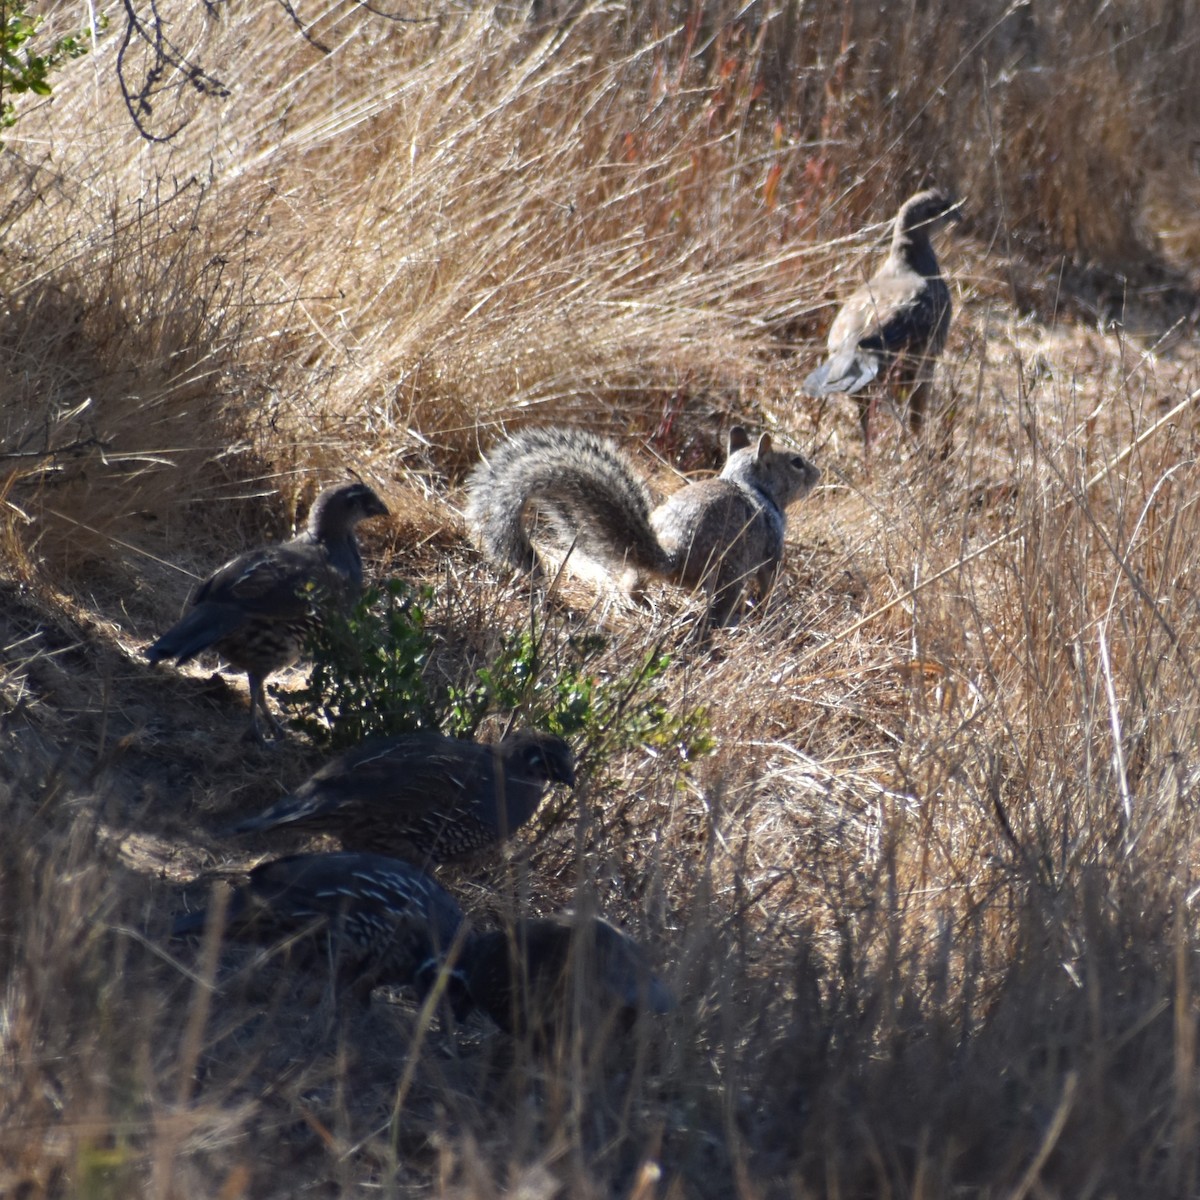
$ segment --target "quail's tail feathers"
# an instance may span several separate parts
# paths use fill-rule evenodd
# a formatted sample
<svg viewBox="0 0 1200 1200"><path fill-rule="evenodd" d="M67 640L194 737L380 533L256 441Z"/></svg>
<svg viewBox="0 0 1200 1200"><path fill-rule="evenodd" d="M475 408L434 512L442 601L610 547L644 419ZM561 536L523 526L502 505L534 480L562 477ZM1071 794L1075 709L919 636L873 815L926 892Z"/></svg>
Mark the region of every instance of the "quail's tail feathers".
<svg viewBox="0 0 1200 1200"><path fill-rule="evenodd" d="M876 355L853 349L838 352L808 375L801 388L806 395L817 398L832 394L853 394L863 389L879 375L880 363Z"/></svg>
<svg viewBox="0 0 1200 1200"><path fill-rule="evenodd" d="M303 789L282 798L263 812L224 827L217 831L219 836L234 836L289 824L310 814L313 810L313 802Z"/></svg>
<svg viewBox="0 0 1200 1200"><path fill-rule="evenodd" d="M532 428L520 432L493 449L468 479L467 519L478 544L489 558L523 571L537 568L526 522L536 514L551 525L560 540L587 557L606 564L628 565L649 573L666 573L671 562L650 525L651 500L647 490L617 446L607 439L576 429Z"/></svg>
<svg viewBox="0 0 1200 1200"><path fill-rule="evenodd" d="M176 665L181 665L235 631L246 620L246 613L231 605L201 603L192 608L183 618L145 650L146 656L153 664L167 658L174 658Z"/></svg>

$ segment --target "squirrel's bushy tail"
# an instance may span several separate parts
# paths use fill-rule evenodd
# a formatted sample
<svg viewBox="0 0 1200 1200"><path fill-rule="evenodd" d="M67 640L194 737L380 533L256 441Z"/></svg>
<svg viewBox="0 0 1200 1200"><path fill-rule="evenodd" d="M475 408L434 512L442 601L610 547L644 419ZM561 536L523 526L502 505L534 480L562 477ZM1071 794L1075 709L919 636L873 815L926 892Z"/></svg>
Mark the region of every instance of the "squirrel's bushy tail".
<svg viewBox="0 0 1200 1200"><path fill-rule="evenodd" d="M529 538L529 522L537 517L551 526L557 539L589 558L616 567L627 565L652 574L668 573L672 564L650 525L651 499L648 490L615 444L594 434L573 429L534 428L523 430L493 448L468 479L466 518L478 545L489 558L524 571L535 571L539 564Z"/></svg>

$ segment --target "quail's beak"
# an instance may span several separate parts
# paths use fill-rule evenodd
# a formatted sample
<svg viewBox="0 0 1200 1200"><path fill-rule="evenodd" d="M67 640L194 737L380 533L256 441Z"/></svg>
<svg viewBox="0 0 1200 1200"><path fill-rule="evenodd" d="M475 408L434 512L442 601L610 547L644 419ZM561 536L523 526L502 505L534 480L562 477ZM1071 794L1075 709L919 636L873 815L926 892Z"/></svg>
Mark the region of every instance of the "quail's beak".
<svg viewBox="0 0 1200 1200"><path fill-rule="evenodd" d="M369 505L368 516L386 516L390 515L390 511L384 502L376 497Z"/></svg>
<svg viewBox="0 0 1200 1200"><path fill-rule="evenodd" d="M562 763L556 772L553 777L556 781L561 782L573 789L576 784L576 776L572 765L568 763Z"/></svg>

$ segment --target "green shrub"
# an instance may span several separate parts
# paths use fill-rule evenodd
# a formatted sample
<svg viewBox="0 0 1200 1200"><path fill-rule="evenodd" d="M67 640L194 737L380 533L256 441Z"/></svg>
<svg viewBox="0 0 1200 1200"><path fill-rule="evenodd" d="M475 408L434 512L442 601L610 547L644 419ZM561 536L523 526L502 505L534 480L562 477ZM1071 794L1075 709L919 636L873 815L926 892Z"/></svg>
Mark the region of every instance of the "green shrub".
<svg viewBox="0 0 1200 1200"><path fill-rule="evenodd" d="M15 103L9 96L30 93L43 96L51 95L50 74L64 62L88 54L92 34L88 31L57 38L45 54L35 53L30 44L41 26L44 18L30 15L24 0L0 3L0 128L11 127L16 121Z"/></svg>
<svg viewBox="0 0 1200 1200"><path fill-rule="evenodd" d="M682 764L712 752L706 709L698 707L673 715L662 696L671 656L656 649L647 653L628 673L607 679L600 675L597 661L607 646L607 639L598 634L570 635L559 640L531 629L504 637L495 660L477 669L471 683L448 691L448 726L453 733L468 734L491 712L522 711L530 724L566 737L579 736L599 759L641 743L677 753Z"/></svg>
<svg viewBox="0 0 1200 1200"><path fill-rule="evenodd" d="M437 726L425 679L431 644L425 626L425 611L432 598L432 589L417 589L398 579L366 589L357 604L348 612L333 604L326 605L320 625L310 637L308 651L313 667L306 686L288 693L273 689L281 705L291 713L290 724L323 745L341 749L374 735L390 735Z"/></svg>
<svg viewBox="0 0 1200 1200"><path fill-rule="evenodd" d="M487 717L501 715L582 743L595 763L640 743L673 755L684 765L713 750L706 709L699 707L673 714L664 697L671 657L655 648L621 674L606 676L599 662L609 643L601 634L578 635L536 626L502 637L497 654L482 663L463 663L457 680L435 689L429 673L437 640L428 628L427 615L433 603L432 588L416 589L398 579L368 589L350 612L330 607L307 647L313 666L306 686L287 692L273 690L293 726L323 745L338 749L377 735L388 736L434 727L454 736L471 737Z"/></svg>

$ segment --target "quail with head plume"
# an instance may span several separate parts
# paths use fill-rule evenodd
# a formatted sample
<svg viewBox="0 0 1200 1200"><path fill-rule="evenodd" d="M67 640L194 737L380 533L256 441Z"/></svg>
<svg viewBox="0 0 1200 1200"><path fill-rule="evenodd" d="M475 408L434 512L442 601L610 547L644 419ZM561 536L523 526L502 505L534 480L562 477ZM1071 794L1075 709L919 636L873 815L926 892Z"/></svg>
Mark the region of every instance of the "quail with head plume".
<svg viewBox="0 0 1200 1200"><path fill-rule="evenodd" d="M552 1040L561 1034L577 997L600 1006L593 1018L614 1017L626 1027L640 1014L660 1014L670 1011L676 1003L669 988L652 972L643 947L603 918L564 915L551 918L529 918L516 921L511 931L495 930L470 938L457 960L456 973L465 985L469 1001L507 1032Z"/></svg>
<svg viewBox="0 0 1200 1200"><path fill-rule="evenodd" d="M152 664L171 657L179 666L210 647L247 676L250 692L250 732L260 741L259 712L277 737L283 731L268 707L264 687L267 676L299 659L322 600L356 598L362 589L363 566L355 534L358 522L389 512L372 488L357 481L326 490L315 500L304 532L292 541L247 552L226 563L195 590L185 616L147 649L146 654Z"/></svg>
<svg viewBox="0 0 1200 1200"><path fill-rule="evenodd" d="M506 839L536 811L548 786L558 781L574 787L574 758L568 745L558 736L533 730L513 732L493 746L424 732L371 740L331 761L293 793L259 815L235 824L225 832L235 834L286 827L336 834L345 848L392 854L422 862L442 862L484 850Z"/></svg>
<svg viewBox="0 0 1200 1200"><path fill-rule="evenodd" d="M458 937L465 918L457 902L440 885L409 863L380 855L356 853L300 854L256 866L245 885L233 893L226 915L226 928L233 937L267 943L302 933L326 939L341 982L363 996L375 985L414 986L423 994L434 981L441 964ZM177 918L172 931L177 937L204 929L207 919L206 909Z"/></svg>
<svg viewBox="0 0 1200 1200"><path fill-rule="evenodd" d="M828 358L804 380L803 392L816 398L840 392L856 397L865 440L869 442L871 402L868 386L885 373L907 399L909 419L914 432L920 432L935 364L944 346L951 321L951 297L930 242L931 233L946 219L956 215L956 204L941 190L931 189L912 196L901 207L894 221L890 252L875 274L843 303L827 336Z"/></svg>

